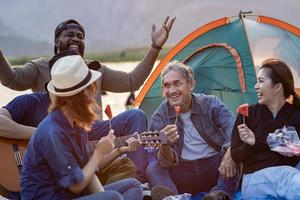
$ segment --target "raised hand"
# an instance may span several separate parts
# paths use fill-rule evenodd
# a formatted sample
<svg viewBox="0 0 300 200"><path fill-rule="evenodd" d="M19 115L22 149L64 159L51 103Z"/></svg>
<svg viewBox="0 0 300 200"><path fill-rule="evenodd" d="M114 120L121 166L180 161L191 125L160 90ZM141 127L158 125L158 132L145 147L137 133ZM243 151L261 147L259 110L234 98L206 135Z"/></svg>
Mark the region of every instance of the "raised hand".
<svg viewBox="0 0 300 200"><path fill-rule="evenodd" d="M164 44L168 38L169 34L169 33L176 18L177 17L173 17L169 22L169 15L165 20L163 24L160 29L156 31L156 27L153 23L152 27L152 31L151 35L153 46L157 48L161 48Z"/></svg>
<svg viewBox="0 0 300 200"><path fill-rule="evenodd" d="M240 139L244 142L248 144L253 146L255 143L255 136L253 132L248 128L246 124L242 124L237 127L239 132Z"/></svg>
<svg viewBox="0 0 300 200"><path fill-rule="evenodd" d="M101 155L103 156L109 153L114 150L114 141L115 139L114 130L112 129L110 130L108 135L100 139L96 147L95 151L96 153Z"/></svg>
<svg viewBox="0 0 300 200"><path fill-rule="evenodd" d="M123 153L131 152L136 151L137 151L137 150L141 143L140 139L135 137L130 137L130 138L126 140L127 146L124 146L120 147L120 151Z"/></svg>
<svg viewBox="0 0 300 200"><path fill-rule="evenodd" d="M169 144L172 144L178 140L179 136L177 130L177 126L175 124L172 124L168 125L160 131L163 132L166 136Z"/></svg>

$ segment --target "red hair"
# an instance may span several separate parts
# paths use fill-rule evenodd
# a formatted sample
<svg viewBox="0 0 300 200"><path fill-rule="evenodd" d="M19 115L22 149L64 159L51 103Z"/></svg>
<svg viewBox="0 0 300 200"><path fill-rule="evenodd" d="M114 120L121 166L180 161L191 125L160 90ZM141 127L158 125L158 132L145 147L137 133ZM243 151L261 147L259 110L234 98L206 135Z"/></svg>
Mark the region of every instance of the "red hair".
<svg viewBox="0 0 300 200"><path fill-rule="evenodd" d="M72 118L75 125L88 131L90 130L91 123L97 119L99 119L99 117L95 112L95 110L99 107L94 99L97 87L95 81L93 84L88 87L84 90L77 94L69 97L61 97L55 96L54 100L53 101L50 105L48 111L51 112L56 109L59 108L63 108L64 111L68 113L68 115Z"/></svg>

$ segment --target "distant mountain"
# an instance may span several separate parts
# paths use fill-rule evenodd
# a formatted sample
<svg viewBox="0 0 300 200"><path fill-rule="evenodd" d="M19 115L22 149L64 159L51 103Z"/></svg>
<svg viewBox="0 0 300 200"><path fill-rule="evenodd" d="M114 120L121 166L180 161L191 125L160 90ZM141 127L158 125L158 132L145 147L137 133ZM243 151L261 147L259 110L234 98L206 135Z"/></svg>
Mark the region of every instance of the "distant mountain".
<svg viewBox="0 0 300 200"><path fill-rule="evenodd" d="M299 26L300 11L299 0L290 0L286 1L280 0L253 0L249 1L237 0L167 0L90 0L86 1L78 0L31 0L21 1L1 0L0 15L0 47L6 55L12 56L25 55L29 54L32 55L53 54L53 33L56 26L65 19L74 18L80 21L84 26L86 30L86 48L87 52L100 52L126 48L149 46L151 42L151 26L153 23L160 26L167 15L173 16L177 17L167 45L173 45L177 43L187 35L197 28L217 19L227 16L238 15L240 10L251 11L255 14L268 16L280 19L294 25Z"/></svg>
<svg viewBox="0 0 300 200"><path fill-rule="evenodd" d="M0 39L1 49L5 54L5 55L9 57L16 56L28 56L45 55L49 55L49 52L53 51L53 49L52 45L45 41L34 41L33 39L29 39L17 34L11 29L7 26L0 22Z"/></svg>

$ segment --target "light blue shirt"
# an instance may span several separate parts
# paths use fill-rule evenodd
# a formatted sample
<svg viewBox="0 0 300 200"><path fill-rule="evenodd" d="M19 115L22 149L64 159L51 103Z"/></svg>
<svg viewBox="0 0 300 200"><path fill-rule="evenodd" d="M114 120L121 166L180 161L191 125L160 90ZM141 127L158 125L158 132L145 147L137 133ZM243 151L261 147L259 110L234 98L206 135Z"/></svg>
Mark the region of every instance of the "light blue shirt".
<svg viewBox="0 0 300 200"><path fill-rule="evenodd" d="M184 113L180 113L180 117L182 118L183 124L184 136L184 140L181 154L181 158L187 160L194 160L202 158L206 158L216 154L217 152L211 147L207 144L207 143L201 136L196 129L192 122L190 118L191 116L191 111Z"/></svg>

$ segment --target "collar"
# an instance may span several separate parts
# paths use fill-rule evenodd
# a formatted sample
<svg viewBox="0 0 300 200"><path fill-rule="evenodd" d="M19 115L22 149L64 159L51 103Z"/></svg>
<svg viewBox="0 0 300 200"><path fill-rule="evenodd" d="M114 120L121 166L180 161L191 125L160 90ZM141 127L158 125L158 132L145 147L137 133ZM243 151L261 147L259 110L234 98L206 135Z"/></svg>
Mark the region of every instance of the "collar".
<svg viewBox="0 0 300 200"><path fill-rule="evenodd" d="M84 133L84 130L76 126L74 127L73 128L67 119L64 114L61 110L62 109L56 108L51 114L52 118L64 129L65 133L70 134L68 135L81 134L83 131Z"/></svg>
<svg viewBox="0 0 300 200"><path fill-rule="evenodd" d="M288 113L290 110L293 106L293 105L287 102L285 102L285 103L280 109L277 114L275 118L279 118L277 116L285 115L287 111ZM263 108L268 112L273 115L271 111L270 111L266 105L262 105Z"/></svg>

